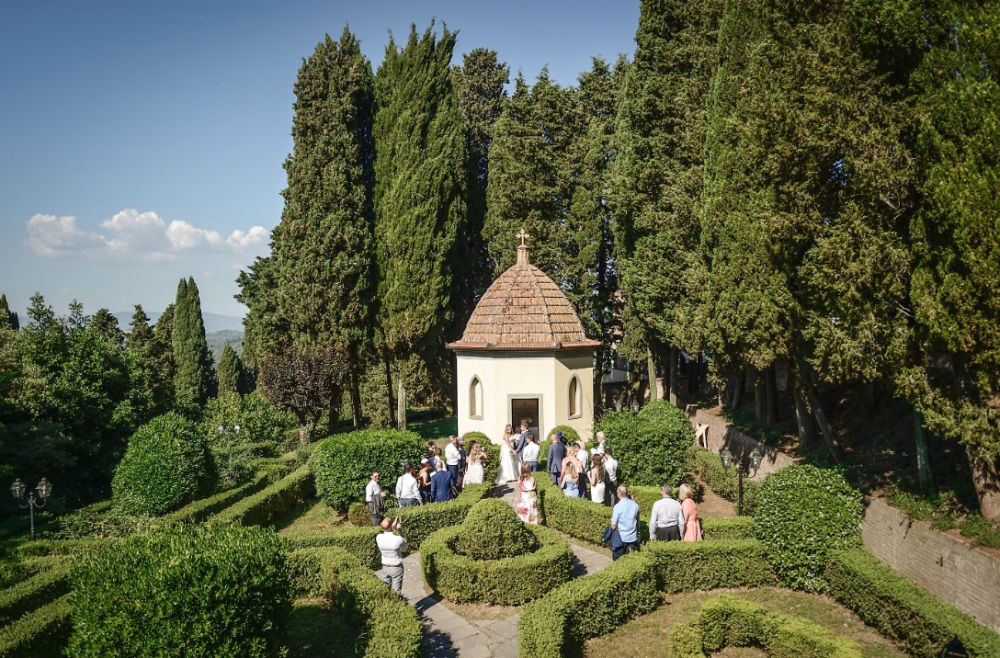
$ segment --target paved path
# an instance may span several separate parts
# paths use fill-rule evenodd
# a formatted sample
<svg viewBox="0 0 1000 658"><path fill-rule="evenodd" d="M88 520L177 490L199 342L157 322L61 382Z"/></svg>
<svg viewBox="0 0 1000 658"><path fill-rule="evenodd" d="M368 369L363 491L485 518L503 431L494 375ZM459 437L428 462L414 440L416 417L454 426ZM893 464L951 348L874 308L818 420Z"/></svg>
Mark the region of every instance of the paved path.
<svg viewBox="0 0 1000 658"><path fill-rule="evenodd" d="M421 613L425 626L425 658L518 658L517 627L519 612L501 620L483 621L468 621L451 610L439 599L431 594L424 581L418 553L413 553L404 559L404 570L403 595ZM575 578L600 571L612 562L607 556L571 542L575 557L572 574ZM498 494L510 503L513 498L513 491L499 489Z"/></svg>

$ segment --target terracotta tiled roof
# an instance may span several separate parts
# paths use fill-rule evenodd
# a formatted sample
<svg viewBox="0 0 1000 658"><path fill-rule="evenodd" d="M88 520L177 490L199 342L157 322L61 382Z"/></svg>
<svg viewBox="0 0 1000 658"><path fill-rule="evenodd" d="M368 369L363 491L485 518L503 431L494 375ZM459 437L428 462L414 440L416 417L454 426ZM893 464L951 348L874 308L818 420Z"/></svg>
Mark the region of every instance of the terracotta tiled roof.
<svg viewBox="0 0 1000 658"><path fill-rule="evenodd" d="M580 319L569 301L556 284L542 271L528 262L527 246L518 248L518 262L501 275L488 289L472 314L461 339L447 346L454 350L536 350L593 349L601 345L600 341L589 340L585 334Z"/></svg>

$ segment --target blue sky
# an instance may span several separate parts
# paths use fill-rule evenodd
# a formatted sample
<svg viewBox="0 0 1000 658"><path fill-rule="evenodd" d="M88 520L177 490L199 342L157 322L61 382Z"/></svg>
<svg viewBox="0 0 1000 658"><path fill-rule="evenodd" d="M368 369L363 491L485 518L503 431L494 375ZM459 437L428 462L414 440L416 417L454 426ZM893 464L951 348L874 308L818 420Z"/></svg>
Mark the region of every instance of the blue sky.
<svg viewBox="0 0 1000 658"><path fill-rule="evenodd" d="M280 218L285 178L282 163L291 149L292 89L298 67L327 31L337 37L347 22L376 68L382 58L389 31L404 40L412 22L422 31L434 17L459 33L456 57L477 47L494 48L515 74L520 70L532 80L546 64L557 82L571 85L596 55L613 61L619 53L632 54L640 0L510 1L503 3L409 0L354 2L301 0L220 2L67 1L7 2L0 26L0 257L0 286L13 309L24 310L32 293L39 290L60 314L73 298L82 301L88 314L102 307L121 312L140 302L148 311L159 311L172 300L179 277L194 276L200 287L204 311L241 316L245 309L232 299L238 270L266 252L270 231Z"/></svg>

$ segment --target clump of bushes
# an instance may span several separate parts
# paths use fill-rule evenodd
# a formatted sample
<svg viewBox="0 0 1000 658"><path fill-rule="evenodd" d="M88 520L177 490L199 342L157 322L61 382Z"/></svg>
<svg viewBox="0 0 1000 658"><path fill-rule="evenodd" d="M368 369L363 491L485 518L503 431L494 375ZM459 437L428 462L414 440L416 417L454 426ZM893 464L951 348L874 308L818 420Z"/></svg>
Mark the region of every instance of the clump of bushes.
<svg viewBox="0 0 1000 658"><path fill-rule="evenodd" d="M349 434L332 436L322 442L314 451L309 463L315 478L317 494L338 511L345 512L351 503L364 500L364 490L373 469L379 471L383 488L391 492L397 479L402 473L401 460L407 460L416 468L425 452L425 447L420 436L414 432L389 429L356 431Z"/></svg>
<svg viewBox="0 0 1000 658"><path fill-rule="evenodd" d="M606 447L612 449L615 457L619 461L618 472L619 482L629 485L661 486L666 483L679 483L688 469L688 449L694 442L694 431L683 411L666 401L657 401L648 403L636 416L629 412L606 412L593 429L605 432Z"/></svg>
<svg viewBox="0 0 1000 658"><path fill-rule="evenodd" d="M172 511L194 500L198 495L210 492L213 479L209 471L210 464L204 439L192 422L173 412L156 417L138 430L131 438L124 457L116 469L112 483L114 505L127 514L156 516Z"/></svg>
<svg viewBox="0 0 1000 658"><path fill-rule="evenodd" d="M133 536L105 550L84 554L73 571L73 628L68 654L72 658L100 658L111 655L142 657L181 655L193 657L228 656L234 658L270 658L284 655L282 636L291 608L292 584L281 541L273 532L258 528L245 528L233 525L194 526L178 524L155 534Z"/></svg>
<svg viewBox="0 0 1000 658"><path fill-rule="evenodd" d="M862 513L861 493L851 487L840 473L807 465L793 465L771 474L762 484L754 525L755 537L765 545L775 573L789 586L801 589L822 591L826 589L824 567L831 552L861 546L860 528Z"/></svg>
<svg viewBox="0 0 1000 658"><path fill-rule="evenodd" d="M275 456L283 446L287 417L278 408L266 401L260 393L255 392L242 396L234 392L224 392L206 404L201 428L212 453L220 486L228 488L246 479L254 472L255 460Z"/></svg>
<svg viewBox="0 0 1000 658"><path fill-rule="evenodd" d="M458 553L475 560L494 560L532 552L537 548L537 539L526 527L507 502L499 499L487 499L476 504L469 512L464 521L463 530L459 533L455 548Z"/></svg>

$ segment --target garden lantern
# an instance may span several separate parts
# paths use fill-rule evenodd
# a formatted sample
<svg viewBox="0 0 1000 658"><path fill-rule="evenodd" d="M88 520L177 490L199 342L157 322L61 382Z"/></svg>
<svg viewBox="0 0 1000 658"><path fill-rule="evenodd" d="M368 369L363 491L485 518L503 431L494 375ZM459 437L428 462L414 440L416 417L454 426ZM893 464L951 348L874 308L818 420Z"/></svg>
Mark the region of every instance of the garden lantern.
<svg viewBox="0 0 1000 658"><path fill-rule="evenodd" d="M762 461L762 455L756 446L749 455L749 464L745 466L743 459L738 460L734 460L734 456L728 448L724 447L720 452L720 456L724 469L727 470L735 464L738 476L738 502L737 511L738 515L742 515L743 497L743 479L744 475L752 477L757 473Z"/></svg>
<svg viewBox="0 0 1000 658"><path fill-rule="evenodd" d="M35 490L28 493L27 503L21 505L19 501L23 498L27 488L20 479L16 479L10 488L13 497L18 500L21 508L29 509L31 534L31 541L35 540L34 508L44 508L48 497L51 495L52 487L51 483L46 478L42 478Z"/></svg>

